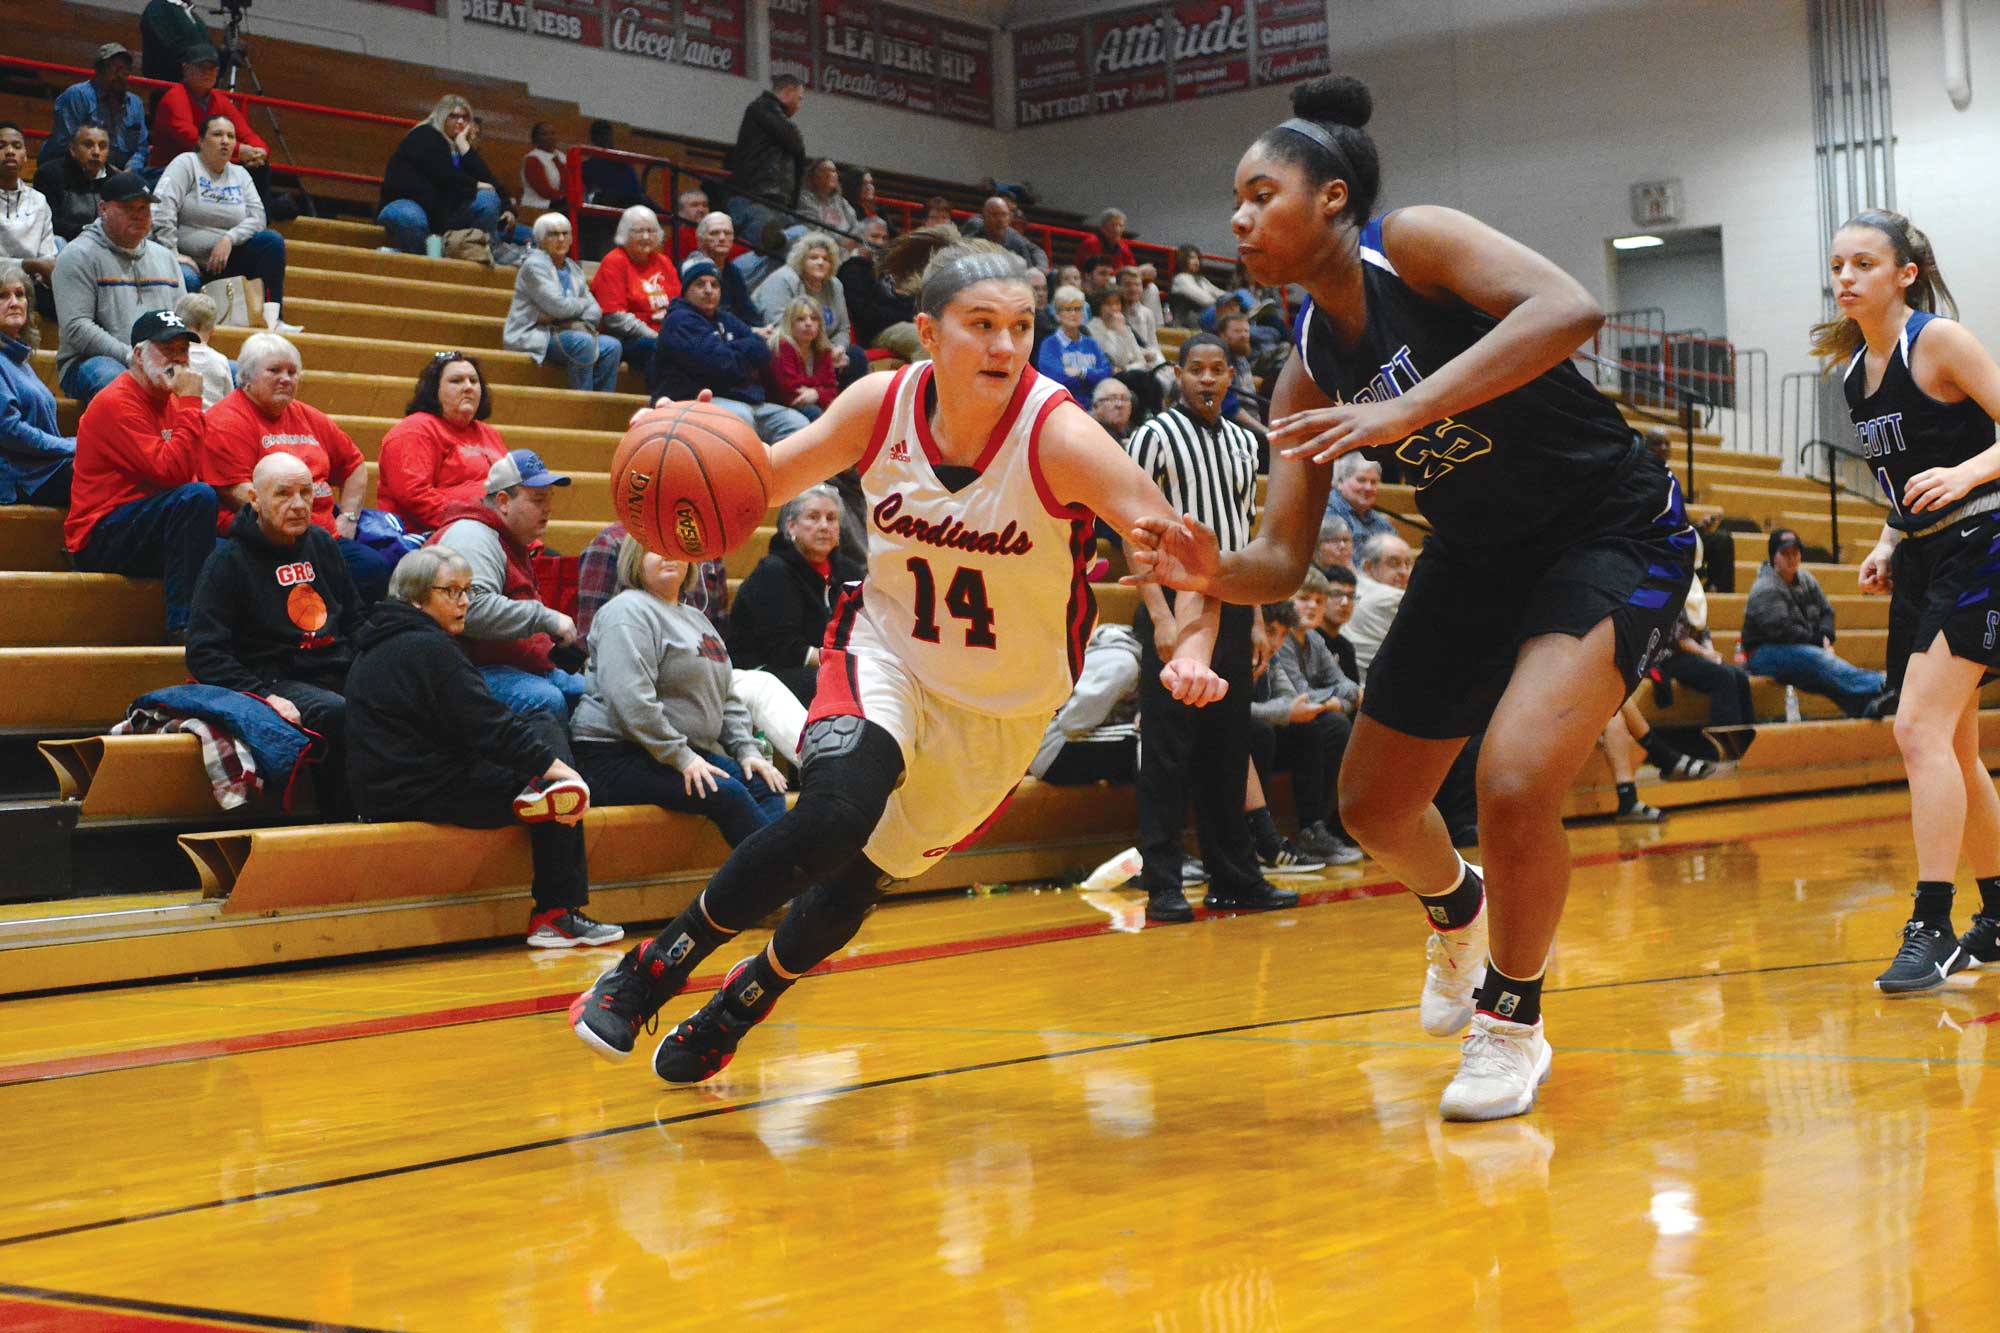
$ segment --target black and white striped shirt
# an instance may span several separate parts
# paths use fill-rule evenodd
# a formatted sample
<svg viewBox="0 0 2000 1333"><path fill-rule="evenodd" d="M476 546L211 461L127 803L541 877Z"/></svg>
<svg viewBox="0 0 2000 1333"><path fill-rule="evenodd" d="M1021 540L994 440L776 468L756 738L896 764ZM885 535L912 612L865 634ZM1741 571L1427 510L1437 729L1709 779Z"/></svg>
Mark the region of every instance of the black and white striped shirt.
<svg viewBox="0 0 2000 1333"><path fill-rule="evenodd" d="M1258 457L1257 440L1245 427L1224 419L1211 426L1193 417L1182 405L1149 419L1134 431L1124 446L1157 485L1177 514L1190 514L1216 531L1221 553L1234 553L1249 543L1254 530Z"/></svg>

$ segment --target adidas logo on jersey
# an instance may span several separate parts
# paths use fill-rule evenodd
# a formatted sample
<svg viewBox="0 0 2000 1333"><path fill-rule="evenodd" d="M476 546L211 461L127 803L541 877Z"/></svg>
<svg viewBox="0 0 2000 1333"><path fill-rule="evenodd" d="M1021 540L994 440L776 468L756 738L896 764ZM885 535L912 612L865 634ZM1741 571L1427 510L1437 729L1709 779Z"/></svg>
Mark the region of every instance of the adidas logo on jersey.
<svg viewBox="0 0 2000 1333"><path fill-rule="evenodd" d="M889 461L905 463L911 461L907 443L900 438L891 443L887 456Z"/></svg>

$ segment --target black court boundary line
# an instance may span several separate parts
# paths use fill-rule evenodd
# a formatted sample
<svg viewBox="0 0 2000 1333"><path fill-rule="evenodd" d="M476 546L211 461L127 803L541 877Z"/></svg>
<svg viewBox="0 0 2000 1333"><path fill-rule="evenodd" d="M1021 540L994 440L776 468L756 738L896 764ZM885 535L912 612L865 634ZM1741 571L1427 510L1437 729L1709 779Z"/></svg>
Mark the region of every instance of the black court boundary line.
<svg viewBox="0 0 2000 1333"><path fill-rule="evenodd" d="M960 1075L1019 1067L1065 1059L1310 1023L1405 1012L1417 1006L1401 1004L1296 1016L1111 1041L1054 1052L1041 1052L903 1074L710 1107L678 1115L552 1137L282 1187L9 1236L0 1238L0 1249L307 1193L613 1138L650 1129L691 1123L808 1100L821 1100ZM1544 993L1555 994L1853 966L1873 959L1826 961L1596 983Z"/></svg>
<svg viewBox="0 0 2000 1333"><path fill-rule="evenodd" d="M304 1333L395 1333L399 1331L282 1316L261 1315L197 1306L132 1298L120 1298L0 1282L0 1296L5 1296L170 1317L226 1322L253 1328L300 1331Z"/></svg>

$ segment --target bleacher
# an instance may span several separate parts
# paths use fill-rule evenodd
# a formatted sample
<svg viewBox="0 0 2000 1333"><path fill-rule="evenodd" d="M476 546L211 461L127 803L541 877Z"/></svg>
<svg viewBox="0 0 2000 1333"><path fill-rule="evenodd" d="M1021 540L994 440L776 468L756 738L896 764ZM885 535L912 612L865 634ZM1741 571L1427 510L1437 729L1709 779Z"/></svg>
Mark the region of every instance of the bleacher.
<svg viewBox="0 0 2000 1333"><path fill-rule="evenodd" d="M526 914L526 831L479 832L420 824L366 825L319 822L309 796L291 812L260 802L228 816L216 810L191 737L104 737L137 694L186 679L181 650L164 646L158 583L69 570L58 510L0 507L0 744L10 788L0 810L19 837L53 827L93 869L83 897L0 913L0 992L516 935ZM302 398L334 415L372 461L385 431L401 417L416 373L441 346L479 354L496 396L492 422L512 446L533 448L577 482L559 495L549 545L574 554L611 518L607 461L629 414L644 401L629 370L613 395L568 391L561 370L499 348L513 271L377 251L387 238L372 222L304 217L284 226L291 252L286 317L304 324ZM1051 877L1091 864L1130 842L1135 817L1130 790L1044 787L1029 781L981 845L947 858L906 892ZM503 176L514 168L533 120L552 120L567 137L584 129L576 108L529 97L523 88L262 40L256 55L266 83L303 96L366 85L377 108L415 118L445 89L466 91L487 115L487 153ZM1645 798L1661 807L1898 780L1901 770L1889 726L1843 721L1827 700L1802 697L1806 724L1762 728L1740 762L1705 784L1648 784ZM671 916L703 882L727 850L707 821L648 808L594 809L586 822L596 914L612 921ZM1830 546L1822 487L1782 472L1776 457L1727 451L1713 434L1696 436L1697 513L1721 512L1752 529L1791 525L1811 544ZM103 32L125 32L130 16L63 3L16 25L17 46L45 59L84 62ZM1881 666L1886 649L1886 601L1859 597L1852 563L1812 565L1840 614L1842 653L1862 665ZM308 116L286 121L301 160L363 173L377 172L402 131L386 123L319 134ZM1597 755L1570 793L1567 815L1604 815L1615 807L1608 766ZM1709 599L1718 648L1732 651L1745 600L1741 592ZM1671 708L1644 707L1661 726L1700 726L1707 698L1683 689ZM876 170L881 183L977 204L977 191ZM47 101L12 84L0 97L0 116L45 120ZM658 137L633 145L702 168L712 146ZM1105 619L1129 621L1136 595L1113 582L1096 589ZM1744 531L1736 585L1746 591L1762 556L1762 537ZM373 191L314 181L314 194L372 208ZM730 577L740 580L766 546L766 531L728 559ZM1760 718L1783 716L1783 690L1766 680L1755 687ZM1409 487L1384 486L1380 506L1395 514L1417 512ZM54 385L53 329L45 326L34 369ZM1881 511L1851 501L1852 534L1867 539ZM153 854L84 855L95 840ZM216 343L233 355L247 330L222 329ZM2000 760L2000 713L1988 712L1986 733ZM62 404L64 430L75 430L76 405Z"/></svg>

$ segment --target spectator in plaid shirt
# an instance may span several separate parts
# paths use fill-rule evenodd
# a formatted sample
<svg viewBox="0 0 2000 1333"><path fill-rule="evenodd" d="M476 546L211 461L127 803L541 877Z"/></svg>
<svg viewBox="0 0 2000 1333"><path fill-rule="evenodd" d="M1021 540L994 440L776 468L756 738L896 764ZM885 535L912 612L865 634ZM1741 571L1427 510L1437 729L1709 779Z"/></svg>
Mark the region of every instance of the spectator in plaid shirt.
<svg viewBox="0 0 2000 1333"><path fill-rule="evenodd" d="M614 523L603 529L583 550L579 558L576 622L579 636L586 638L595 613L618 591L617 564L618 549L628 533L622 524ZM717 560L691 565L679 603L700 611L721 634L726 635L728 622L728 585L724 562Z"/></svg>

